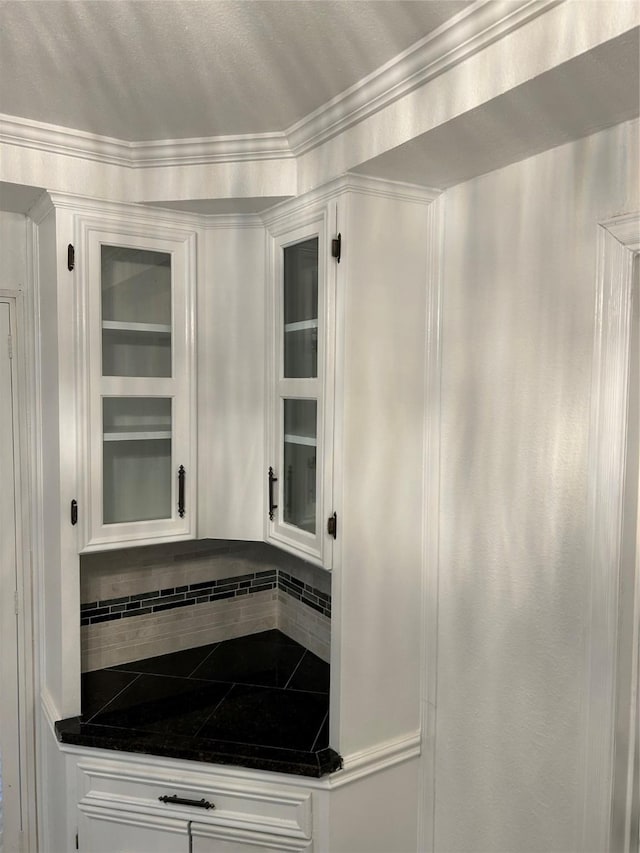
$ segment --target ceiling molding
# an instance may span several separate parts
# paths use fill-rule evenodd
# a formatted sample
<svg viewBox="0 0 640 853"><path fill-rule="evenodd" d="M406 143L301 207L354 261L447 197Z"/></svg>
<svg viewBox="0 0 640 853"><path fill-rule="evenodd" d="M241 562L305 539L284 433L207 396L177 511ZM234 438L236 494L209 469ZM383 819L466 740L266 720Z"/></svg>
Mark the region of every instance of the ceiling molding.
<svg viewBox="0 0 640 853"><path fill-rule="evenodd" d="M460 13L384 65L289 128L286 132L292 152L298 156L322 144L475 54L565 0L525 0L519 6L508 0L479 0L474 5Z"/></svg>
<svg viewBox="0 0 640 853"><path fill-rule="evenodd" d="M280 131L270 133L235 135L201 138L136 142L129 143L132 161L131 165L140 167L176 166L293 158L285 133Z"/></svg>
<svg viewBox="0 0 640 853"><path fill-rule="evenodd" d="M342 191L349 191L367 195L397 199L407 202L413 202L421 204L430 204L441 194L442 190L418 184L392 180L364 174L350 172L338 179Z"/></svg>
<svg viewBox="0 0 640 853"><path fill-rule="evenodd" d="M293 158L284 132L201 138L131 142L0 113L0 143L13 145L130 168L164 167Z"/></svg>
<svg viewBox="0 0 640 853"><path fill-rule="evenodd" d="M206 230L242 228L263 228L262 218L257 213L239 214L202 214L144 205L137 202L118 202L51 190L42 194L29 211L29 217L37 223L41 222L51 210L64 209L87 216L96 214L103 218L112 218L117 222L125 218L129 222L153 223L159 225L183 227L190 231L196 228Z"/></svg>
<svg viewBox="0 0 640 853"><path fill-rule="evenodd" d="M82 131L10 115L0 114L0 143L39 150L44 152L82 158L108 164L128 167L132 165L130 143L113 138L95 135Z"/></svg>
<svg viewBox="0 0 640 853"><path fill-rule="evenodd" d="M132 142L0 113L0 143L130 168L166 167L294 158L332 138L412 91L565 0L525 0L517 5L511 0L480 0L454 17L384 65L283 132Z"/></svg>

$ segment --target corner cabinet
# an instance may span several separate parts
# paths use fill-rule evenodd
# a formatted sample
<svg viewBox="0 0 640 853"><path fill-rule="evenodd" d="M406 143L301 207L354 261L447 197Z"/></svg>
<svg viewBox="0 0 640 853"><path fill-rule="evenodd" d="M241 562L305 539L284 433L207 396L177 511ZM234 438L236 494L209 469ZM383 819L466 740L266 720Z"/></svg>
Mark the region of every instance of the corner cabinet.
<svg viewBox="0 0 640 853"><path fill-rule="evenodd" d="M80 214L77 218L77 274L82 305L79 341L81 390L80 410L84 427L82 456L87 461L81 530L84 549L144 542L168 541L195 535L195 431L194 340L195 234L144 221L129 221Z"/></svg>
<svg viewBox="0 0 640 853"><path fill-rule="evenodd" d="M267 520L265 538L272 543L327 568L332 567L332 545L335 534L334 510L332 506L334 326L336 259L332 258L329 231L330 205L311 207L303 216L287 217L268 229L268 267L270 283L267 341L268 380L267 385Z"/></svg>

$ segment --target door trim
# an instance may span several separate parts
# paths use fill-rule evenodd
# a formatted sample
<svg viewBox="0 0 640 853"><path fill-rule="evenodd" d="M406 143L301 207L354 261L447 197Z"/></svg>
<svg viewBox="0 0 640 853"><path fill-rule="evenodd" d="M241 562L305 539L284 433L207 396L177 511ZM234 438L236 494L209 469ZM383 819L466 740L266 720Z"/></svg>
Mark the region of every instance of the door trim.
<svg viewBox="0 0 640 853"><path fill-rule="evenodd" d="M13 342L12 372L13 382L15 500L16 504L16 568L18 648L18 671L22 676L18 682L19 720L19 757L21 769L22 843L24 852L37 849L36 779L35 696L35 672L32 567L30 543L31 526L28 398L29 394L26 341L29 333L23 291L0 289L0 301L9 305L10 326Z"/></svg>
<svg viewBox="0 0 640 853"><path fill-rule="evenodd" d="M640 211L601 222L598 227L595 327L588 461L588 533L586 574L587 584L585 652L586 682L584 691L582 776L584 795L578 820L577 850L609 851L610 847L615 719L618 610L618 595L622 550L622 528L627 435L628 386L630 370L631 306L634 255L640 250Z"/></svg>

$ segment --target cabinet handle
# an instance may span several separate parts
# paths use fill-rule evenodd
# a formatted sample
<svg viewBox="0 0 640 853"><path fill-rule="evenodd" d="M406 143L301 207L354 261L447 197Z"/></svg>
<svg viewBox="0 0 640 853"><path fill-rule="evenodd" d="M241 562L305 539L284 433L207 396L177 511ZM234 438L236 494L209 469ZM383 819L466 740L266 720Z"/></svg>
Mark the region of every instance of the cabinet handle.
<svg viewBox="0 0 640 853"><path fill-rule="evenodd" d="M186 474L184 466L180 465L178 472L178 513L181 519L185 514L185 474Z"/></svg>
<svg viewBox="0 0 640 853"><path fill-rule="evenodd" d="M214 804L204 799L196 800L187 798L183 798L176 795L165 795L158 798L160 802L171 804L191 806L207 809L215 808Z"/></svg>
<svg viewBox="0 0 640 853"><path fill-rule="evenodd" d="M274 475L273 468L269 467L268 473L269 495L269 519L273 521L274 511L279 507L274 503L273 492L273 484L278 482L277 478Z"/></svg>

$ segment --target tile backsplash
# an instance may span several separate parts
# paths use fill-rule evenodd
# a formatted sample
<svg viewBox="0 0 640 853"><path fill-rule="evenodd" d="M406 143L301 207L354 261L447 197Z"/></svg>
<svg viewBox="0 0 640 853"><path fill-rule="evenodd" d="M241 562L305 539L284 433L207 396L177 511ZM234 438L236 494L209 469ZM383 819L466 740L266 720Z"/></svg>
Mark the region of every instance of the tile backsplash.
<svg viewBox="0 0 640 853"><path fill-rule="evenodd" d="M193 541L83 555L81 559L81 623L83 672L277 627L328 662L330 651L331 579L327 572L263 543L216 540Z"/></svg>

